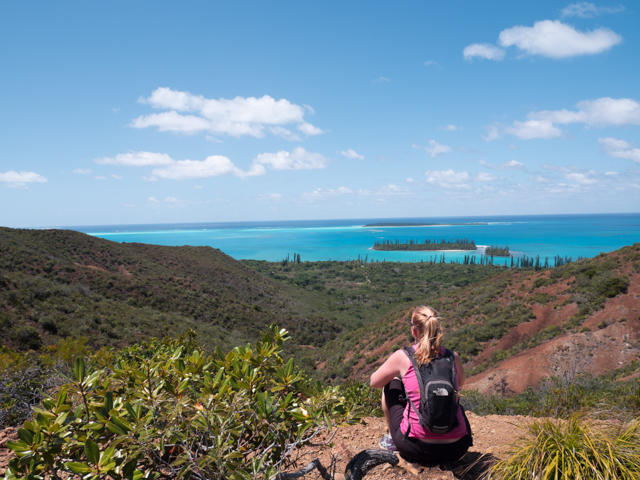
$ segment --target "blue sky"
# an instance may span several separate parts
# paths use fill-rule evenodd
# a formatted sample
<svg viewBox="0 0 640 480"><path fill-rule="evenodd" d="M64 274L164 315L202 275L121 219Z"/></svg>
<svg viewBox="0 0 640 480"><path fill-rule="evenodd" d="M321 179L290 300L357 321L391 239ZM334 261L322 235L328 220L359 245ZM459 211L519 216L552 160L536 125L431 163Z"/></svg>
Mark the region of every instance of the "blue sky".
<svg viewBox="0 0 640 480"><path fill-rule="evenodd" d="M640 15L636 3L463 1L353 2L148 2L132 2L1 2L0 7L0 203L0 224L15 227L303 219L624 212L640 211Z"/></svg>

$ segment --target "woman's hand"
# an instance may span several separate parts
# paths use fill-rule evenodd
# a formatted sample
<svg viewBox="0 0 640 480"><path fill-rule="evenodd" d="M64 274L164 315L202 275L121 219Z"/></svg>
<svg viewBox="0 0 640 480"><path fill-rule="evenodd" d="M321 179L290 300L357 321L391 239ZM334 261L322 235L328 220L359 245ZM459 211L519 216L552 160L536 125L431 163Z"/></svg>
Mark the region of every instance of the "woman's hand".
<svg viewBox="0 0 640 480"><path fill-rule="evenodd" d="M394 378L404 376L410 365L410 361L407 356L402 350L398 350L391 355L371 376L370 384L372 388L382 388Z"/></svg>

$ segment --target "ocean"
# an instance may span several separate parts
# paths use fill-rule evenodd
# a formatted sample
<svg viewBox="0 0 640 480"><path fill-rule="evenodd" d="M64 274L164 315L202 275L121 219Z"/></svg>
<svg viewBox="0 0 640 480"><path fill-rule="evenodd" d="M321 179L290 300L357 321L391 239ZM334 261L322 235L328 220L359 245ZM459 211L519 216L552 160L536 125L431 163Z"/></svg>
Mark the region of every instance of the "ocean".
<svg viewBox="0 0 640 480"><path fill-rule="evenodd" d="M253 222L137 225L87 226L64 227L116 242L134 242L172 246L190 245L215 247L236 259L249 259L278 261L298 253L303 261L352 260L417 262L440 258L443 252L393 251L376 251L371 249L376 241L399 241L449 238L466 238L474 240L477 246L508 245L512 254L517 257L548 257L550 262L557 255L575 260L579 257L592 257L602 252L608 252L640 241L640 213L627 214L557 215L413 218ZM445 225L400 227L364 227L367 223L436 223ZM460 260L470 254L481 255L482 247L476 251L444 252L446 262ZM481 225L447 225L466 223L484 223ZM495 263L503 264L506 260L495 257Z"/></svg>

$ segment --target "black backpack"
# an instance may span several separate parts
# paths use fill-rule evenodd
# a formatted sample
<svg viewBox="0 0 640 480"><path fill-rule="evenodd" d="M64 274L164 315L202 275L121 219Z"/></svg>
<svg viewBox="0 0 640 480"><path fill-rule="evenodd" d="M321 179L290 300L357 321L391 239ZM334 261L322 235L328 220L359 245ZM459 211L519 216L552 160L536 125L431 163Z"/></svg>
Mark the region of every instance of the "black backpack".
<svg viewBox="0 0 640 480"><path fill-rule="evenodd" d="M413 347L405 347L404 351L412 363L420 389L420 402L418 410L407 394L407 399L418 416L421 426L431 432L437 434L449 433L459 425L457 415L459 406L456 385L454 361L454 353L446 348L444 355L439 355L429 363L419 367L414 357ZM409 435L411 424L408 416L408 426L405 438Z"/></svg>

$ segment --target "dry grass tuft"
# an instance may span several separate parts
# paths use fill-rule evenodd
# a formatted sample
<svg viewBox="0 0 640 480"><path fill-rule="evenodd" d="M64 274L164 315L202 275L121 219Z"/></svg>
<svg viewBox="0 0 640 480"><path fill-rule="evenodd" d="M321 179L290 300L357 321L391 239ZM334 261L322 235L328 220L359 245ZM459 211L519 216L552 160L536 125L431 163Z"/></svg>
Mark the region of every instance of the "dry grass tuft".
<svg viewBox="0 0 640 480"><path fill-rule="evenodd" d="M534 479L539 480L610 479L635 480L640 478L640 418L625 425L613 425L593 422L586 414L575 414L565 421L546 419L538 420L528 427L526 433L513 447L506 458L497 462L488 473L487 478L498 480L517 480Z"/></svg>

